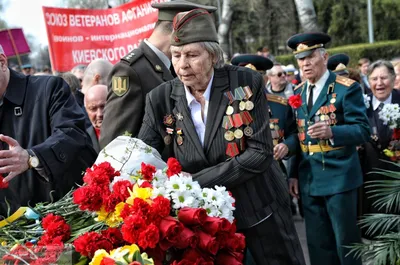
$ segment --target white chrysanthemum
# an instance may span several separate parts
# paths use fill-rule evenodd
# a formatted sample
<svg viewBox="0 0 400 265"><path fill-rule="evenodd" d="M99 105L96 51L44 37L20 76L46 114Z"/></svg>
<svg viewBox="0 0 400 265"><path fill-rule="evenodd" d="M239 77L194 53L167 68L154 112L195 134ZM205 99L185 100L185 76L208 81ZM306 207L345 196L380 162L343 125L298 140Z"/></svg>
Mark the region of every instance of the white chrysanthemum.
<svg viewBox="0 0 400 265"><path fill-rule="evenodd" d="M181 191L182 190L178 190L171 192L172 203L172 207L175 209L179 209L185 207L190 207L194 208L193 203L194 205L195 200L190 191L185 190Z"/></svg>
<svg viewBox="0 0 400 265"><path fill-rule="evenodd" d="M166 183L164 182L168 180L168 176L161 170L160 169L156 171L154 175L154 180L155 180L161 183Z"/></svg>
<svg viewBox="0 0 400 265"><path fill-rule="evenodd" d="M371 98L367 95L363 94L364 102L365 105L367 109L370 107L370 100Z"/></svg>
<svg viewBox="0 0 400 265"><path fill-rule="evenodd" d="M162 196L168 199L172 199L170 198L170 194L167 191L165 187L156 187L158 188L153 188L152 193L152 194L151 198L153 199L159 196Z"/></svg>
<svg viewBox="0 0 400 265"><path fill-rule="evenodd" d="M167 192L180 191L186 191L186 186L184 183L183 179L177 175L174 175L173 177L172 175L168 181L166 181L165 186L167 190Z"/></svg>
<svg viewBox="0 0 400 265"><path fill-rule="evenodd" d="M197 197L202 192L202 188L201 187L197 181L193 181L192 178L193 177L182 177L182 179L185 185L187 190L188 190L194 195Z"/></svg>
<svg viewBox="0 0 400 265"><path fill-rule="evenodd" d="M208 216L215 217L219 217L220 213L218 209L218 208L211 204L207 203L205 205L200 208L202 208L206 210L208 215Z"/></svg>

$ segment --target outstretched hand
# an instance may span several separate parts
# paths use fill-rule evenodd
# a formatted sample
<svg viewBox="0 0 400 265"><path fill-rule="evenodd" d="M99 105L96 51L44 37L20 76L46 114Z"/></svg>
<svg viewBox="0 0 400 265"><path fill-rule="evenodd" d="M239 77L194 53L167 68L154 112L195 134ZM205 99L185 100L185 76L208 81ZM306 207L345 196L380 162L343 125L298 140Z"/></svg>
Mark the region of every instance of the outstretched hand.
<svg viewBox="0 0 400 265"><path fill-rule="evenodd" d="M16 140L8 136L0 134L0 140L8 144L10 150L0 150L0 174L9 174L4 178L3 182L8 182L16 176L24 172L29 169L28 161L29 157L27 150L23 149Z"/></svg>

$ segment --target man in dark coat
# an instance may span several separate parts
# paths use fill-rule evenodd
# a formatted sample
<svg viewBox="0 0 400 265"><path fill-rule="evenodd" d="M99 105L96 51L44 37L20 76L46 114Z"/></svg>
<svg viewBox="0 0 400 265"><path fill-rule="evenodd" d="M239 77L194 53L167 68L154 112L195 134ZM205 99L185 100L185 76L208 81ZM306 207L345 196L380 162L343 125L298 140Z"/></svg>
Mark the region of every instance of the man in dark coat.
<svg viewBox="0 0 400 265"><path fill-rule="evenodd" d="M198 9L178 14L174 21L174 32L171 38L172 61L178 77L161 85L150 92L147 97L145 115L139 136L144 142L160 151L168 148L170 156L175 158L181 163L183 171L191 173L194 179L203 187L225 186L235 199L237 227L245 234L247 246L257 264L301 265L305 263L299 240L296 233L291 214L287 187L278 163L273 157L273 146L269 124L268 105L263 91L264 85L262 76L253 70L223 64L223 53L217 42L217 33L209 13L204 10Z"/></svg>
<svg viewBox="0 0 400 265"><path fill-rule="evenodd" d="M11 206L10 213L16 210L19 206L49 201L53 198L57 200L71 189L76 182L82 183L82 172L95 161L96 156L85 130L85 116L73 97L69 87L60 77L48 76L25 76L8 68L7 59L0 45L0 144L0 174L5 178L0 180L8 183L8 188L0 189L0 214L6 217L8 209L6 199ZM50 195L51 190L55 191Z"/></svg>
<svg viewBox="0 0 400 265"><path fill-rule="evenodd" d="M203 8L210 12L214 12L217 8L210 6L204 6L182 0L162 3L153 3L152 7L157 8L159 11L157 23L151 36L140 44L138 48L132 51L113 67L110 75L109 86L109 92L105 109L102 131L100 139L100 147L103 148L115 138L127 132L133 136L137 135L143 120L146 94L154 88L164 82L173 79L175 74L170 72L171 67L170 56L170 38L172 31L172 22L173 18L177 13L197 8Z"/></svg>

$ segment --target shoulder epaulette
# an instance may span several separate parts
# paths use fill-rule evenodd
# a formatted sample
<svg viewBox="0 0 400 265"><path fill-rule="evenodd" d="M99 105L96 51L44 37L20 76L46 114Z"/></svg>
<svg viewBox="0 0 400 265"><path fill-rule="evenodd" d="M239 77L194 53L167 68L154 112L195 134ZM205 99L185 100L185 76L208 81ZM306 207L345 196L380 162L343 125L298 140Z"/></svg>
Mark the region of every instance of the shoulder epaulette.
<svg viewBox="0 0 400 265"><path fill-rule="evenodd" d="M349 78L343 76L337 75L336 76L336 82L343 85L347 87L350 87L353 83L357 82Z"/></svg>
<svg viewBox="0 0 400 265"><path fill-rule="evenodd" d="M295 86L293 90L295 91L304 85L306 81L304 81L302 82L296 86Z"/></svg>
<svg viewBox="0 0 400 265"><path fill-rule="evenodd" d="M275 102L283 105L287 105L288 103L288 99L285 98L281 96L271 94L267 94L267 97L268 101Z"/></svg>
<svg viewBox="0 0 400 265"><path fill-rule="evenodd" d="M125 56L122 59L121 57L121 61L126 62L130 65L131 65L139 59L143 54L143 52L139 49L134 49L134 50L130 52Z"/></svg>

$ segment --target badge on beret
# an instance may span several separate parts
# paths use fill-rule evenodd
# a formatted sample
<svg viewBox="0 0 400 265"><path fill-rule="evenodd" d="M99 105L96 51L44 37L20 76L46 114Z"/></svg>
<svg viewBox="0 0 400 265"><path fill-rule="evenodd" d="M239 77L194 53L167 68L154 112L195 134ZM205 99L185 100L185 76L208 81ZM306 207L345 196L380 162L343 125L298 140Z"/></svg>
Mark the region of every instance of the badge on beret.
<svg viewBox="0 0 400 265"><path fill-rule="evenodd" d="M120 97L124 95L128 91L129 85L129 78L126 76L113 76L112 79L112 89L115 94Z"/></svg>

